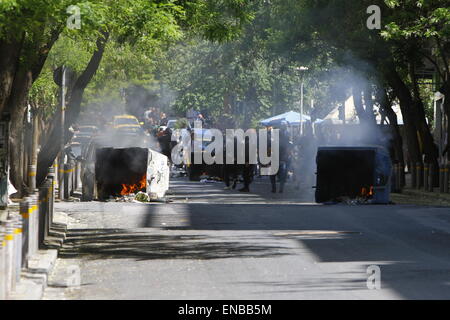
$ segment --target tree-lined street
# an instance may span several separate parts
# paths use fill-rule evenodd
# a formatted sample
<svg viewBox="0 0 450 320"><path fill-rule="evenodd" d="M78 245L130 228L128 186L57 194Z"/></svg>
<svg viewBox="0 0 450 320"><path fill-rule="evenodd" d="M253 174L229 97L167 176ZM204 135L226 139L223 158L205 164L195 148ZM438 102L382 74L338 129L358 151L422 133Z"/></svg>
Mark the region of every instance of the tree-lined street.
<svg viewBox="0 0 450 320"><path fill-rule="evenodd" d="M442 299L450 299L450 44L450 7L445 0L43 0L0 0L0 300L29 299Z"/></svg>
<svg viewBox="0 0 450 320"><path fill-rule="evenodd" d="M446 207L421 207L408 205L358 206L337 205L321 206L300 199L296 200L288 195L246 194L222 189L222 185L190 182L178 179L172 182L171 204L102 203L58 203L56 209L66 212L73 220L50 285L45 294L46 299L443 299L450 297L450 255L447 247L450 231L450 215ZM370 290L367 285L367 268L372 265L379 266L381 271L381 289ZM81 286L65 288L68 268L78 266L81 272ZM257 184L268 185L262 178Z"/></svg>

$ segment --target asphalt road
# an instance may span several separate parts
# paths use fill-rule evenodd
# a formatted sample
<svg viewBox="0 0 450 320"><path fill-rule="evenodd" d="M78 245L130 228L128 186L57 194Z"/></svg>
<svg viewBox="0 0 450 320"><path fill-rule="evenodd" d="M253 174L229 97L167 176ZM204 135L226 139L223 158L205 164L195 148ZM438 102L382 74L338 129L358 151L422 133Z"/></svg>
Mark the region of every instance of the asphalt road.
<svg viewBox="0 0 450 320"><path fill-rule="evenodd" d="M258 179L252 187L252 193L240 193L234 190L223 190L223 184L192 182L181 180L172 182L171 194L172 204L154 203L150 204L105 202L58 203L55 209L68 213L73 220L68 237L45 295L45 299L450 299L450 209L441 207L423 207L400 205L317 205L313 203L311 190L296 191L288 188L286 194L269 194L265 180ZM368 269L380 269L379 282L368 281ZM80 283L66 289L67 278L80 273Z"/></svg>

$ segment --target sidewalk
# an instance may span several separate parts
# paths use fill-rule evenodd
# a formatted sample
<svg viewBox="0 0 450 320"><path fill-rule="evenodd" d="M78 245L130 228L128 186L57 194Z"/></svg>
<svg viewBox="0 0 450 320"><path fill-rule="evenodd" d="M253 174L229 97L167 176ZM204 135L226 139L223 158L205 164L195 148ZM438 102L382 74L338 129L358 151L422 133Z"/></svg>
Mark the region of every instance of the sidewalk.
<svg viewBox="0 0 450 320"><path fill-rule="evenodd" d="M11 293L8 300L39 300L43 298L43 294L48 282L48 278L54 267L57 259L58 249L50 249L40 250L33 256L29 258L28 264L27 268L22 268L21 271L20 279L16 284L15 290ZM13 203L5 210L0 210L0 219L6 219L8 212L19 212L19 203ZM63 225L68 225L68 218L65 213L55 212L54 215L54 222Z"/></svg>
<svg viewBox="0 0 450 320"><path fill-rule="evenodd" d="M421 189L404 188L402 193L391 193L391 197L392 201L396 204L411 204L415 205L436 206L450 206L450 193L440 193L438 188L434 188L434 192L425 191Z"/></svg>

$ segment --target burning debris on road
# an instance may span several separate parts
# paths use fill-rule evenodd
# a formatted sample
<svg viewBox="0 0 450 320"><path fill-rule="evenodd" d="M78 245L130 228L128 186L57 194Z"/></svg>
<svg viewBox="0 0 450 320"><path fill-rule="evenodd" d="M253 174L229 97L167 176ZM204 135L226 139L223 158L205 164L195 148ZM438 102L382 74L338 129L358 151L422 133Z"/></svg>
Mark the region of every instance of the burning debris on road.
<svg viewBox="0 0 450 320"><path fill-rule="evenodd" d="M323 203L336 202L350 204L385 204L389 203L390 185L390 179L392 167L388 152L383 147L362 146L358 147L336 146L334 147L319 147L317 155L317 171L316 202Z"/></svg>
<svg viewBox="0 0 450 320"><path fill-rule="evenodd" d="M83 199L88 201L95 199L107 201L114 199L117 201L132 201L135 199L142 202L163 198L169 186L170 171L167 157L147 147L137 146L124 146L105 143L100 139L92 143L87 149L91 151L85 153L82 169L83 191Z"/></svg>
<svg viewBox="0 0 450 320"><path fill-rule="evenodd" d="M110 196L122 196L141 191L146 191L147 181L146 181L148 158L148 149L140 148L111 148L98 148L96 155L95 174L97 182L97 190L99 199L104 199Z"/></svg>

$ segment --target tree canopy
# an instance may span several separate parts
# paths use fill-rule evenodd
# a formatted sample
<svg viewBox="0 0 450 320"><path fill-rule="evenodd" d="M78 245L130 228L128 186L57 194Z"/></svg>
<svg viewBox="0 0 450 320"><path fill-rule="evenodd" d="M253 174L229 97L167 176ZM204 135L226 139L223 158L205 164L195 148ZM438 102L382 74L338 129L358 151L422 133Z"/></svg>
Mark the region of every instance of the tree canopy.
<svg viewBox="0 0 450 320"><path fill-rule="evenodd" d="M3 0L0 4L0 110L10 112L12 153L19 157L23 150L20 145L24 111L28 105L38 111L47 129L41 134L43 147L39 156L39 177L44 177L47 169L59 152L54 140L59 136L59 89L52 79L55 68L65 65L74 71L68 96L66 135L70 138L69 126L77 121L80 113L108 113L129 103L130 96L142 94L134 103L147 107L156 106L181 118L189 108L201 111L217 126L255 126L262 118L290 110L299 111L300 87L303 81L305 110L315 117L322 117L351 95L361 120L372 126L374 106L378 106L393 126L400 150L401 144L396 117L391 108L394 101L400 102L404 123L404 136L410 160L437 163L439 157L430 126L433 122L432 95L437 90L446 95L450 95L450 36L450 8L444 0L365 0L357 2L348 0L155 0L78 1L56 0ZM368 28L372 6L380 7L380 29ZM13 183L19 188L26 185L18 167L12 170ZM78 10L81 24L79 29L66 27ZM450 116L449 99L445 99L445 113Z"/></svg>

